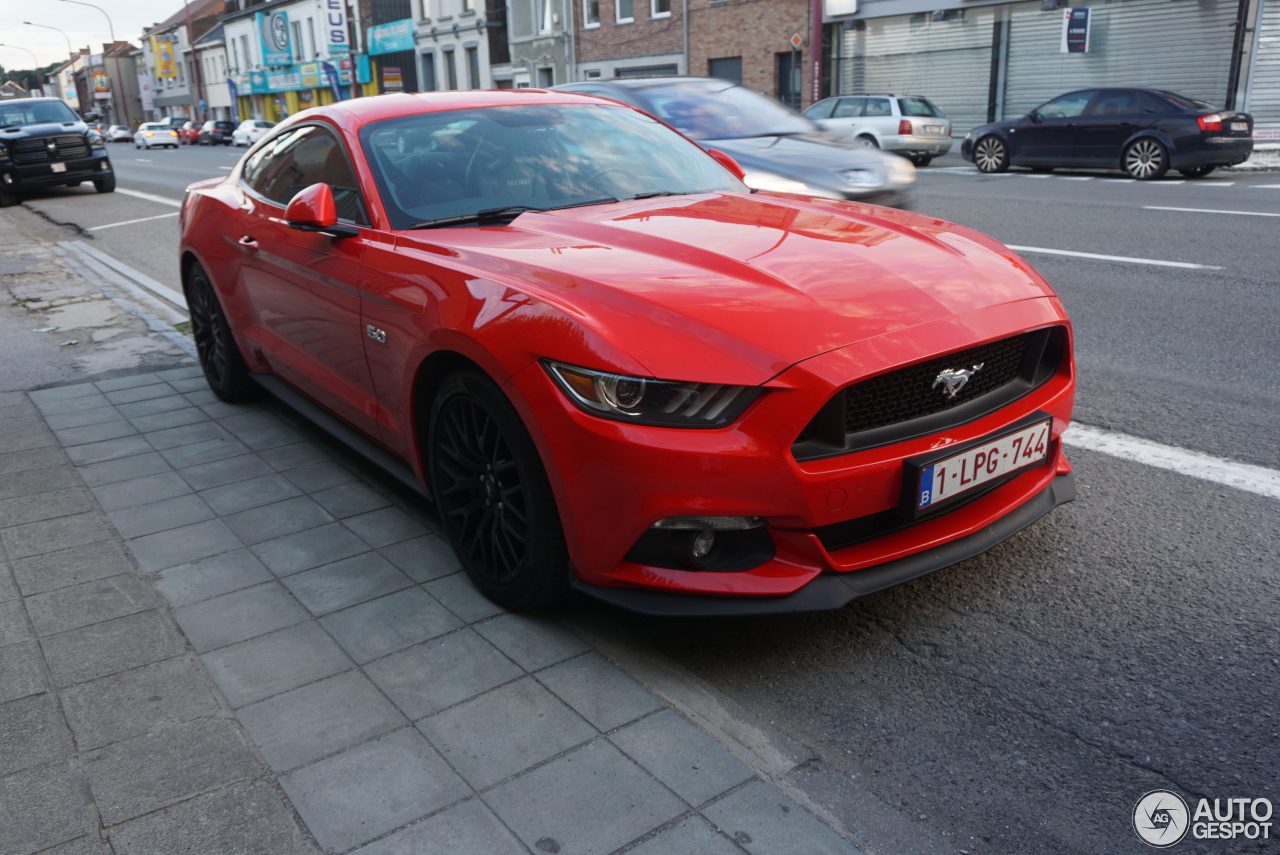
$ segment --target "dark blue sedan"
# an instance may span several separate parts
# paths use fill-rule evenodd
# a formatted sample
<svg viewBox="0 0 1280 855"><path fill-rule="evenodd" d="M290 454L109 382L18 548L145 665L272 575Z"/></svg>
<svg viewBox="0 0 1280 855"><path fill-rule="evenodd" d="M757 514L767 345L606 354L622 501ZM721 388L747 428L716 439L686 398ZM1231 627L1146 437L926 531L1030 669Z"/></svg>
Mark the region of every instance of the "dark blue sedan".
<svg viewBox="0 0 1280 855"><path fill-rule="evenodd" d="M1034 109L1020 119L983 125L971 131L961 145L961 155L985 173L1005 172L1010 166L1024 166L1040 172L1059 167L1120 169L1139 181L1161 178L1171 167L1189 178L1203 177L1218 167L1237 164L1248 159L1253 149L1253 118L1247 113L1215 109L1211 104L1163 90L1127 88L1081 90L1064 94Z"/></svg>

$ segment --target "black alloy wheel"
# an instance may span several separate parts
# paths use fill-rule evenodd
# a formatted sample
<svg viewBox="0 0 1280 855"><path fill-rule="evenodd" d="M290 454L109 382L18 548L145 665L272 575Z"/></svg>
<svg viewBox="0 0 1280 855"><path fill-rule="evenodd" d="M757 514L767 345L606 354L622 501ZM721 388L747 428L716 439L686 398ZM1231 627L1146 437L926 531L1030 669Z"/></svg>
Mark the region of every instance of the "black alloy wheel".
<svg viewBox="0 0 1280 855"><path fill-rule="evenodd" d="M478 372L460 372L445 379L432 405L428 440L430 477L433 496L450 541L464 569L480 591L492 601L510 610L531 609L551 602L565 594L569 579L567 550L555 501L537 449L514 407L494 382Z"/></svg>
<svg viewBox="0 0 1280 855"><path fill-rule="evenodd" d="M1138 180L1153 180L1163 177L1169 168L1169 159L1165 147L1157 140L1150 138L1141 138L1128 145L1123 153L1122 164L1124 171L1131 177Z"/></svg>
<svg viewBox="0 0 1280 855"><path fill-rule="evenodd" d="M253 395L254 387L247 368L235 342L231 328L211 282L201 265L193 264L188 274L185 289L199 363L211 390L223 401L236 402L248 399Z"/></svg>
<svg viewBox="0 0 1280 855"><path fill-rule="evenodd" d="M1202 166L1180 169L1179 172L1187 178L1196 179L1205 177L1214 171L1218 167L1214 166Z"/></svg>
<svg viewBox="0 0 1280 855"><path fill-rule="evenodd" d="M1009 155L1007 146L1000 138L993 135L989 135L979 139L974 148L974 163L982 173L1001 173L1007 171L1009 167Z"/></svg>

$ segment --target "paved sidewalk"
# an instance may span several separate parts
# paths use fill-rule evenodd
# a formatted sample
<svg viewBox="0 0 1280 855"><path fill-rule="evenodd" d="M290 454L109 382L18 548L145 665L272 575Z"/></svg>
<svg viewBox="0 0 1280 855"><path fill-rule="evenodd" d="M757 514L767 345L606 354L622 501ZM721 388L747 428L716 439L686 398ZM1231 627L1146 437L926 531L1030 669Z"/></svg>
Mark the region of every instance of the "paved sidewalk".
<svg viewBox="0 0 1280 855"><path fill-rule="evenodd" d="M421 503L369 471L278 404L232 406L216 401L194 367L0 397L0 853L123 853L229 853L360 852L368 855L546 853L854 853L851 846L566 628L548 618L505 614L474 591Z"/></svg>

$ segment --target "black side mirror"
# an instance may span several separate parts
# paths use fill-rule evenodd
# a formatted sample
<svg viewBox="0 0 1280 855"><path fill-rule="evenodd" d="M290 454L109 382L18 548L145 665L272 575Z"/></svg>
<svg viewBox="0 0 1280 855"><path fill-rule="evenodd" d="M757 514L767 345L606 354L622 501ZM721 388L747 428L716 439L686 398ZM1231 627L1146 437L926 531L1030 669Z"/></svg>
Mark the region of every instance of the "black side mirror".
<svg viewBox="0 0 1280 855"><path fill-rule="evenodd" d="M1041 117L1037 110L1032 109L1027 115L1026 118L1030 121L1034 123L1038 123L1041 121Z"/></svg>

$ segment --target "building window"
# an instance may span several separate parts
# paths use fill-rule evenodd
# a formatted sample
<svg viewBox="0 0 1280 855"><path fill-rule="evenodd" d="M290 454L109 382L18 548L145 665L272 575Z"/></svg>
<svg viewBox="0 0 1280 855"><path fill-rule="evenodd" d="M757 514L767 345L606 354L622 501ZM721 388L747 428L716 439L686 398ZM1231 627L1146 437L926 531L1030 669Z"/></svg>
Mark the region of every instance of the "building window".
<svg viewBox="0 0 1280 855"><path fill-rule="evenodd" d="M436 75L435 58L434 54L428 53L421 56L421 75L422 85L421 90L425 92L438 90L438 84Z"/></svg>
<svg viewBox="0 0 1280 855"><path fill-rule="evenodd" d="M292 34L294 62L302 62L304 58L304 48L302 36L302 25L300 21L295 20L290 22Z"/></svg>
<svg viewBox="0 0 1280 855"><path fill-rule="evenodd" d="M453 51L443 51L446 74L446 85L449 90L458 90L458 81L455 56Z"/></svg>
<svg viewBox="0 0 1280 855"><path fill-rule="evenodd" d="M598 79L602 77L602 72L598 69L593 69L585 71L585 79L591 80L592 79Z"/></svg>
<svg viewBox="0 0 1280 855"><path fill-rule="evenodd" d="M551 33L553 30L553 4L554 0L537 0L538 14L538 33Z"/></svg>
<svg viewBox="0 0 1280 855"><path fill-rule="evenodd" d="M310 57L315 58L319 56L316 43L314 19L309 16L306 21Z"/></svg>
<svg viewBox="0 0 1280 855"><path fill-rule="evenodd" d="M483 88L480 72L480 67L478 55L478 48L474 47L467 47L465 50L468 70L470 89L479 89Z"/></svg>
<svg viewBox="0 0 1280 855"><path fill-rule="evenodd" d="M241 70L250 70L254 64L252 58L249 48L248 35L241 35L241 57L245 67Z"/></svg>
<svg viewBox="0 0 1280 855"><path fill-rule="evenodd" d="M555 85L554 72L554 68L540 68L538 71L539 88L548 89Z"/></svg>
<svg viewBox="0 0 1280 855"><path fill-rule="evenodd" d="M617 0L616 13L616 19L617 23L629 23L634 20L633 5L633 0Z"/></svg>
<svg viewBox="0 0 1280 855"><path fill-rule="evenodd" d="M733 57L710 59L708 63L708 73L710 77L732 81L741 84L742 80L742 57Z"/></svg>
<svg viewBox="0 0 1280 855"><path fill-rule="evenodd" d="M600 26L599 0L583 0L583 8L584 28L593 28Z"/></svg>
<svg viewBox="0 0 1280 855"><path fill-rule="evenodd" d="M461 0L461 8L462 14L474 13L475 9L474 0Z"/></svg>
<svg viewBox="0 0 1280 855"><path fill-rule="evenodd" d="M232 68L238 73L240 69L240 64L237 51L237 46L235 40L230 40L231 54L232 55L231 64Z"/></svg>
<svg viewBox="0 0 1280 855"><path fill-rule="evenodd" d="M670 0L651 0L651 18L661 18L670 17L671 11Z"/></svg>

